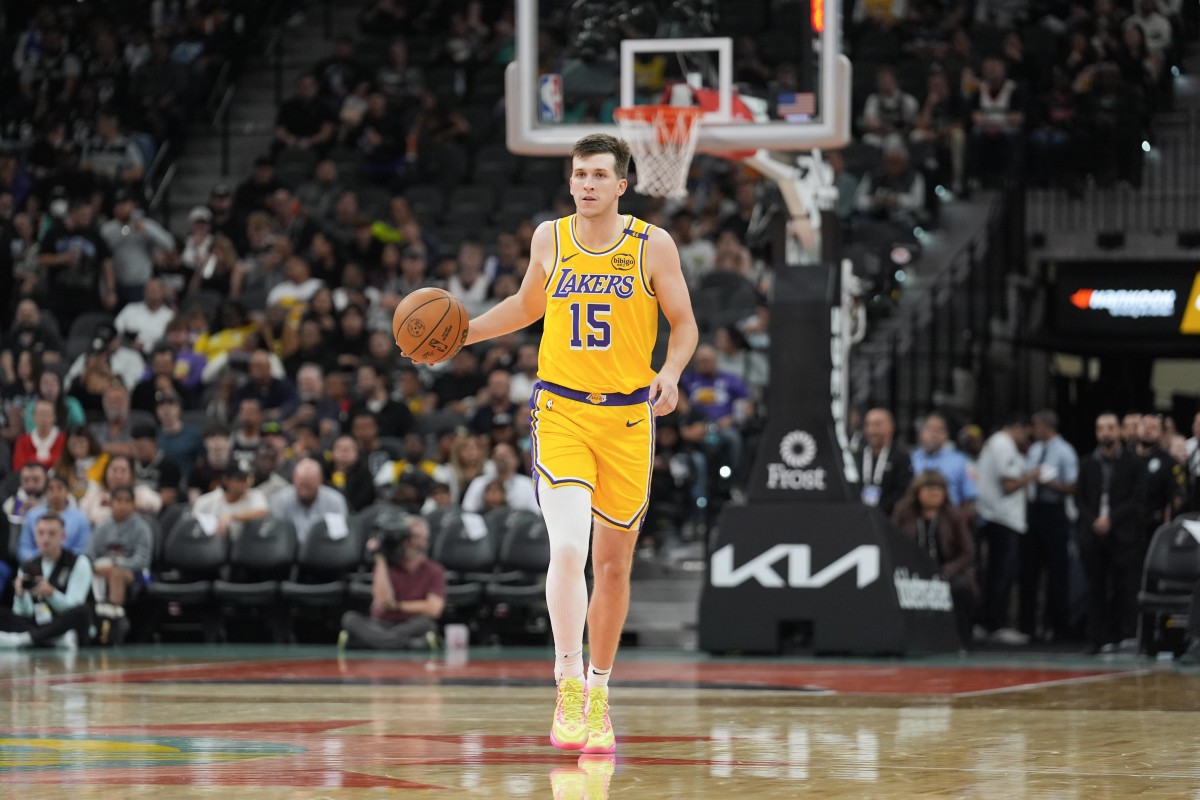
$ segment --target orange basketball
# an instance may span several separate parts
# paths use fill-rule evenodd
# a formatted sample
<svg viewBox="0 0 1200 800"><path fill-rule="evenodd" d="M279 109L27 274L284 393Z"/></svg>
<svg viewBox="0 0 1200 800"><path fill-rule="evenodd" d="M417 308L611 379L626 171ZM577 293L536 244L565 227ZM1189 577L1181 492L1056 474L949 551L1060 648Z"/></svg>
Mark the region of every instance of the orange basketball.
<svg viewBox="0 0 1200 800"><path fill-rule="evenodd" d="M437 363L454 357L466 341L468 329L468 314L462 302L449 292L438 288L424 288L408 294L397 307L393 317L393 329L395 340L404 355L415 360L430 363Z"/></svg>

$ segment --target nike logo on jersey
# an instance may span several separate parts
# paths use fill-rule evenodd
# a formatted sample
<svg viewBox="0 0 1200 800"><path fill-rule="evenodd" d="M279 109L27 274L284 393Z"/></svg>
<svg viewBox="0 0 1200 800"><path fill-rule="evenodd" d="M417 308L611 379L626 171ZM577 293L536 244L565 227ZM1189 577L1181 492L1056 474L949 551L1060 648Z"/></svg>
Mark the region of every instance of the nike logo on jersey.
<svg viewBox="0 0 1200 800"><path fill-rule="evenodd" d="M578 253L568 256L564 255L561 259L561 263L565 263L576 256Z"/></svg>
<svg viewBox="0 0 1200 800"><path fill-rule="evenodd" d="M632 427L642 422L643 420L638 419L640 420L630 421L626 421L626 424L625 422L627 428Z"/></svg>

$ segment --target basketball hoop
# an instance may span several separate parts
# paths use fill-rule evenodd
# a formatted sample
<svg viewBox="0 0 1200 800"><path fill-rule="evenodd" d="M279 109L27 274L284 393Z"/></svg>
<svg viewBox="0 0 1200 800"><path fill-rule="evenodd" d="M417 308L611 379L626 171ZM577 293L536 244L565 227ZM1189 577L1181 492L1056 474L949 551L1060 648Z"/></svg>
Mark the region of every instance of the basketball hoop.
<svg viewBox="0 0 1200 800"><path fill-rule="evenodd" d="M642 105L618 108L614 115L624 138L629 145L636 161L638 176L636 191L642 194L659 197L686 197L686 181L691 161L695 153L699 132L699 121L704 112L700 108L663 105Z"/></svg>

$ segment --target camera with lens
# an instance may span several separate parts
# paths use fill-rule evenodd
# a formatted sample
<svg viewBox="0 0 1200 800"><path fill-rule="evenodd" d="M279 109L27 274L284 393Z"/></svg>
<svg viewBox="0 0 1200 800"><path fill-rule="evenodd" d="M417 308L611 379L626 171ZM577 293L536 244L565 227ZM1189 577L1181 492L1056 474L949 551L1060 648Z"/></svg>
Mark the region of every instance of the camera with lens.
<svg viewBox="0 0 1200 800"><path fill-rule="evenodd" d="M26 591L30 591L34 589L42 576L37 574L23 574L21 582L22 589Z"/></svg>
<svg viewBox="0 0 1200 800"><path fill-rule="evenodd" d="M389 562L398 562L403 559L405 546L412 534L409 522L409 515L401 511L388 511L382 512L377 518L372 529L372 537L377 544L376 552L381 555Z"/></svg>

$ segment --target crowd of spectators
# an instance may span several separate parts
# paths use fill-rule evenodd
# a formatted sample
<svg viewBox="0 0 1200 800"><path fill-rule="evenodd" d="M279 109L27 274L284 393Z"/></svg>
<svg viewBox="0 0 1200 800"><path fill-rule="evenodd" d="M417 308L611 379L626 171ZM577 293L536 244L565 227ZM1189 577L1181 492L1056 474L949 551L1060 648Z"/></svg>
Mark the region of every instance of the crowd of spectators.
<svg viewBox="0 0 1200 800"><path fill-rule="evenodd" d="M1133 652L1137 647L1137 600L1147 548L1156 529L1184 512L1200 510L1200 413L1192 421L1189 438L1177 432L1173 421L1156 413L1100 414L1095 421L1094 450L1079 452L1059 434L1057 415L1050 410L1011 418L988 437L977 425L963 425L954 441L946 415L931 412L922 422L912 451L898 441L891 415L885 409L871 409L857 435L865 504L876 506L928 553L952 588L963 641L1023 645L1031 641L1084 642L1091 652Z"/></svg>
<svg viewBox="0 0 1200 800"><path fill-rule="evenodd" d="M1150 0L1123 3L1101 0L1091 3L1035 4L1023 2L899 2L862 2L854 6L849 36L855 67L857 121L861 143L883 156L881 165L868 171L858 189L857 211L878 215L913 214L918 194L941 184L958 194L975 186L995 185L1005 177L1024 173L1034 185L1059 185L1078 191L1090 178L1103 187L1118 181L1140 186L1142 141L1153 140L1150 116L1173 106L1173 76L1180 66L1186 32L1183 4Z"/></svg>
<svg viewBox="0 0 1200 800"><path fill-rule="evenodd" d="M528 403L536 377L540 328L465 350L449 363L419 368L401 356L389 332L392 310L406 294L422 287L446 286L476 315L515 291L528 265L530 237L539 221L571 212L560 160L519 162L503 149L497 109L503 87L493 79L511 54L512 8L475 2L445 17L410 19L395 38L344 39L297 82L295 94L280 107L274 146L241 182L214 184L208 203L189 210L185 235L177 237L148 212L140 171L153 156L132 146L108 148L129 161L114 168L34 170L34 154L57 127L33 120L30 147L7 153L22 179L0 188L14 258L0 356L0 492L13 543L0 568L8 577L37 557L40 510L61 520L63 547L89 558L103 616L122 626L123 602L154 574L164 531L138 523L171 520L181 503L210 521L212 535L237 537L242 527L268 515L293 522L300 538L323 514L355 515L383 501L424 513L448 506L480 516L495 509L536 510L530 475ZM729 495L746 468L744 435L759 415L767 378L764 270L742 243L755 196L746 178L729 174L684 207L642 202L636 211L677 234L690 286L711 314L702 317L710 344L700 349L679 410L660 424L655 506L643 540L647 548L681 536L699 537L719 500ZM132 89L94 110L97 139L169 136L172 103L157 103L163 128L134 113L145 89ZM68 39L81 52L81 75L90 75L92 39L105 36L106 24L91 18ZM39 41L72 18L44 12L31 21L21 40ZM146 45L178 67L168 30L155 30ZM364 11L364 27L374 33L396 4L378 3ZM188 17L187 31L223 29Z"/></svg>

